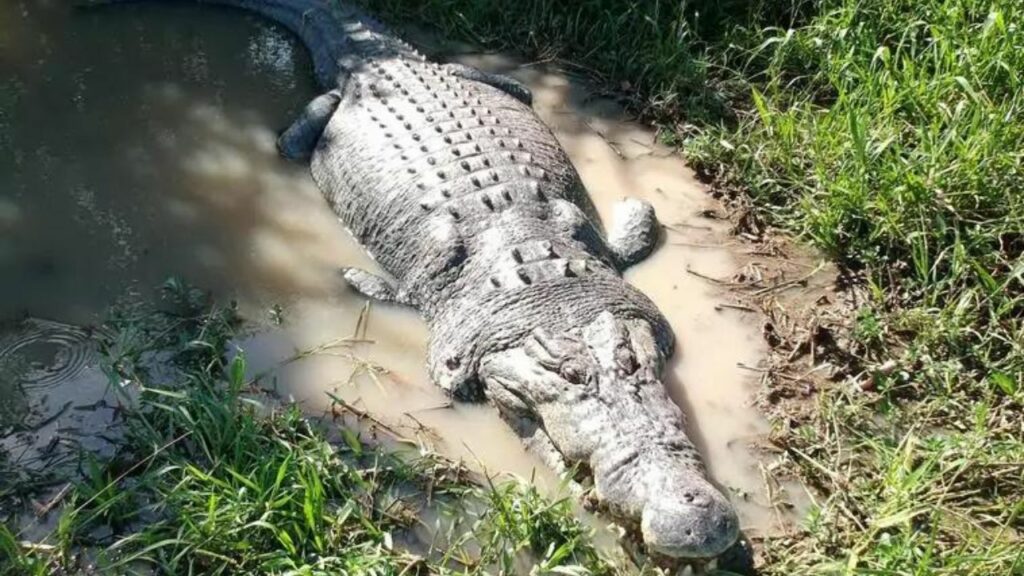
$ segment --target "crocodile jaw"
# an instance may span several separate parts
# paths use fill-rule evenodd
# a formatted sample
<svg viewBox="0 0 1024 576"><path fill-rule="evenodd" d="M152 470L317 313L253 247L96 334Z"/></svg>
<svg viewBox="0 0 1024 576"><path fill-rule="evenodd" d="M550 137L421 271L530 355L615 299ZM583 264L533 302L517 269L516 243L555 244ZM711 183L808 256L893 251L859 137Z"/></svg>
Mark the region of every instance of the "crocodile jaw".
<svg viewBox="0 0 1024 576"><path fill-rule="evenodd" d="M669 397L659 377L664 361L649 323L641 320L619 319L605 311L584 328L570 329L557 336L537 330L519 347L488 355L481 364L481 375L491 397L503 413L534 419L568 465L578 465L592 474L598 504L624 523L639 527L645 542L652 551L668 556L693 559L712 558L724 552L738 538L738 519L729 501L706 478L697 451L684 433L682 413Z"/></svg>

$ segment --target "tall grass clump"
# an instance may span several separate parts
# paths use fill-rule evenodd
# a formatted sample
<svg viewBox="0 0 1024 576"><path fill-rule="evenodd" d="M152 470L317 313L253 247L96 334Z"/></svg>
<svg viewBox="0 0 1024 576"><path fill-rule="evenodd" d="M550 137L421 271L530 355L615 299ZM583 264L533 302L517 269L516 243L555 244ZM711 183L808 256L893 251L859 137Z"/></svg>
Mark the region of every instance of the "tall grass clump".
<svg viewBox="0 0 1024 576"><path fill-rule="evenodd" d="M1024 29L1024 4L1018 0L815 0L790 2L585 0L578 2L487 0L366 0L364 4L388 17L434 24L446 35L540 59L561 59L621 96L635 112L658 125L666 139L679 145L692 164L715 181L716 190L751 207L761 218L808 241L861 278L870 299L851 321L854 385L871 376L874 393L843 385L823 392L814 418L779 439L807 481L823 495L803 537L766 543L767 571L777 573L966 574L1024 574L1024 465L1024 278Z"/></svg>
<svg viewBox="0 0 1024 576"><path fill-rule="evenodd" d="M370 574L378 575L515 573L522 570L538 574L616 574L628 571L597 552L590 529L583 526L566 500L550 500L522 481L483 482L462 466L431 454L409 453L367 444L349 421L318 421L263 391L248 379L243 353L227 354L239 324L231 308L208 304L199 292L173 281L167 285L168 305L156 310L143 303L118 308L99 333L104 368L123 397L118 449L113 457L101 460L85 454L82 478L73 479L53 530L37 541L25 541L25 527L0 525L0 576L92 573L115 574L284 574L303 575Z"/></svg>

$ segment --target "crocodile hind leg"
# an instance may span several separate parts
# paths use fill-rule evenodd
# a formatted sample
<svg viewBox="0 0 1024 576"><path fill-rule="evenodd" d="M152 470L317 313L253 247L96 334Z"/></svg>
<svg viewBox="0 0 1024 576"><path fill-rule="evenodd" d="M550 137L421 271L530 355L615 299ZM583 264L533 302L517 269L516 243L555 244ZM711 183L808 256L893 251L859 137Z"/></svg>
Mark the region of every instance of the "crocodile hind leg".
<svg viewBox="0 0 1024 576"><path fill-rule="evenodd" d="M340 103L341 95L338 90L332 90L313 99L289 128L282 133L277 142L278 149L282 156L292 160L306 160L310 157L327 125Z"/></svg>
<svg viewBox="0 0 1024 576"><path fill-rule="evenodd" d="M447 69L457 76L464 79L483 83L503 91L527 105L532 105L532 93L530 89L517 80L505 75L486 72L473 67L461 64L446 64Z"/></svg>

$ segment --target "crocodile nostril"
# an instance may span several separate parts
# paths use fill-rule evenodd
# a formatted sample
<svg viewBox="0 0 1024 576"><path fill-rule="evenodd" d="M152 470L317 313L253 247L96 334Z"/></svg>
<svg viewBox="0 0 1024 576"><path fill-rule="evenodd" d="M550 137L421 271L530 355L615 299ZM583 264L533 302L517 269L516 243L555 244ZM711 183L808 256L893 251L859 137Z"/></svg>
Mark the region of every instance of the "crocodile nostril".
<svg viewBox="0 0 1024 576"><path fill-rule="evenodd" d="M679 490L674 498L656 499L646 505L641 517L641 529L644 541L652 549L664 555L680 558L714 558L734 543L738 534L738 523L733 509L727 500L711 486L689 486Z"/></svg>

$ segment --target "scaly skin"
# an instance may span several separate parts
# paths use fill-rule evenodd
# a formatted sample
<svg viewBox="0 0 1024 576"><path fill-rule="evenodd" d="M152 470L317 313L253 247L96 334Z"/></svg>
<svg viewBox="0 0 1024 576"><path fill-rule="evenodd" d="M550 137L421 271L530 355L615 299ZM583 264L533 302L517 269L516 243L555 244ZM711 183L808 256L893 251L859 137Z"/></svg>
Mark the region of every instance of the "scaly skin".
<svg viewBox="0 0 1024 576"><path fill-rule="evenodd" d="M434 382L460 397L488 396L519 434L557 466L576 465L592 474L597 500L615 517L640 527L646 545L661 554L686 558L714 558L736 541L739 523L729 502L706 478L698 454L684 433L682 413L668 396L659 378L674 345L672 330L652 302L622 279L620 270L646 256L653 247L657 228L651 206L635 200L623 203L607 241L579 177L557 140L530 108L526 89L476 71L432 63L355 9L319 0L212 0L260 12L296 32L311 51L318 80L327 93L312 102L303 116L283 135L279 147L287 157L311 157L311 173L333 209L394 282L357 270L346 271L347 280L365 293L415 306L430 326L429 367Z"/></svg>

